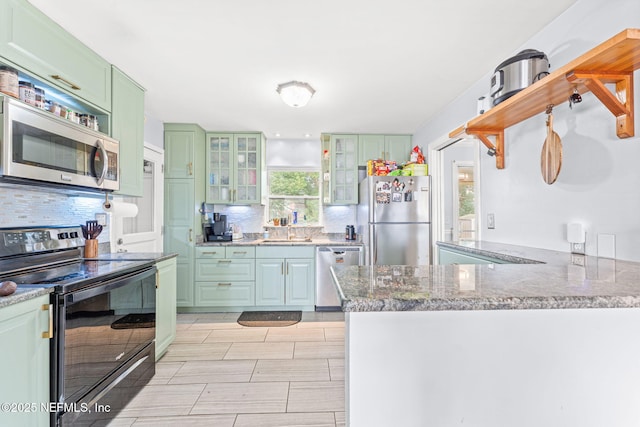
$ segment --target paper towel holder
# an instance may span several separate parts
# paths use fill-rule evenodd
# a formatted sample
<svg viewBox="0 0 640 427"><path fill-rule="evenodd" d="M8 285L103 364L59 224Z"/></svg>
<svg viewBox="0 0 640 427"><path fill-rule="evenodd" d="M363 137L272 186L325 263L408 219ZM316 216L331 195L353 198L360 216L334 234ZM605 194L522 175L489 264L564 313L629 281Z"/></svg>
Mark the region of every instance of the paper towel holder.
<svg viewBox="0 0 640 427"><path fill-rule="evenodd" d="M105 209L109 209L111 208L111 204L109 200L109 194L107 193L105 193L105 202L103 204L103 208Z"/></svg>

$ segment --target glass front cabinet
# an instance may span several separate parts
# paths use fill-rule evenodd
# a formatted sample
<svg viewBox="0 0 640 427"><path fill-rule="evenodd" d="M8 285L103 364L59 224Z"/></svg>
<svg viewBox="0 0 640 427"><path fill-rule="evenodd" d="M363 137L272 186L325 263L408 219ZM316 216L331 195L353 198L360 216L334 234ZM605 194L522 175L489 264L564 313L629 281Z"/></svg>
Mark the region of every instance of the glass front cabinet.
<svg viewBox="0 0 640 427"><path fill-rule="evenodd" d="M323 134L321 138L323 151L322 155L323 179L323 198L325 204L358 204L358 135L352 134L346 134L342 135L334 134Z"/></svg>
<svg viewBox="0 0 640 427"><path fill-rule="evenodd" d="M261 186L262 185L264 137L261 133L244 133L240 134L224 133L206 133L207 146L206 155L207 166L206 177L207 181L206 202L220 204L260 204L262 195Z"/></svg>

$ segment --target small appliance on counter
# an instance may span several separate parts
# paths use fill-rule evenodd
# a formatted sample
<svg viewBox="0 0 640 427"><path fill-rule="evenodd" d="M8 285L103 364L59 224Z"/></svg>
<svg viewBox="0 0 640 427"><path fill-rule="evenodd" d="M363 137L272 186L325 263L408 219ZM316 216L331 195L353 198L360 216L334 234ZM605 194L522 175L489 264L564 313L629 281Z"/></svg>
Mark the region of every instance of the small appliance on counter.
<svg viewBox="0 0 640 427"><path fill-rule="evenodd" d="M227 223L227 216L217 213L213 213L212 218L212 222L203 222L203 231L204 241L208 242L223 241L233 241L233 234L229 230Z"/></svg>

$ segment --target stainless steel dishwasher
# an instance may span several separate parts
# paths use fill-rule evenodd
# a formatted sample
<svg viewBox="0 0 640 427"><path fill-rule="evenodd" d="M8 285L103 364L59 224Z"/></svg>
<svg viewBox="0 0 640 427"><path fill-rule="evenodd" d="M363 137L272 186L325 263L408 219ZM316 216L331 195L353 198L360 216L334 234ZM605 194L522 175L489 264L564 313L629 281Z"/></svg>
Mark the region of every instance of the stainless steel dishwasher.
<svg viewBox="0 0 640 427"><path fill-rule="evenodd" d="M330 266L341 265L363 265L363 246L318 246L316 249L316 311L341 311L341 306L340 299L333 283L330 270Z"/></svg>

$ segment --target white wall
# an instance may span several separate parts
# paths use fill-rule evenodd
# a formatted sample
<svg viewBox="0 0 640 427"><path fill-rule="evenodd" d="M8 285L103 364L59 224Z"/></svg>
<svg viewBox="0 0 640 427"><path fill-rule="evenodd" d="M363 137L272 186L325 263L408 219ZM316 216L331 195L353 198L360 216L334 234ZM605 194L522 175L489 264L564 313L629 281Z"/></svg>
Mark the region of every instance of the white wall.
<svg viewBox="0 0 640 427"><path fill-rule="evenodd" d="M582 103L570 110L567 103L554 108L554 127L563 142L563 166L556 183L550 186L543 182L540 171L540 153L546 135L545 124L546 116L541 114L505 130L506 169L495 169L495 158L481 156L482 182L482 213L495 213L496 229L486 230L486 218L481 218L484 240L568 251L570 247L566 241L566 223L579 221L585 225L587 233L587 254L597 255L597 234L614 234L616 241L616 258L640 261L640 220L640 192L637 187L640 182L640 136L619 140L615 134L615 117L591 94L584 94ZM514 53L526 48L534 48L547 53L553 71L626 28L640 28L640 3L636 0L580 0ZM487 70L487 75L414 134L414 142L425 146L475 116L476 98L488 92L491 70ZM640 72L636 72L635 99L636 108L640 108ZM640 130L640 121L636 118L636 135Z"/></svg>

